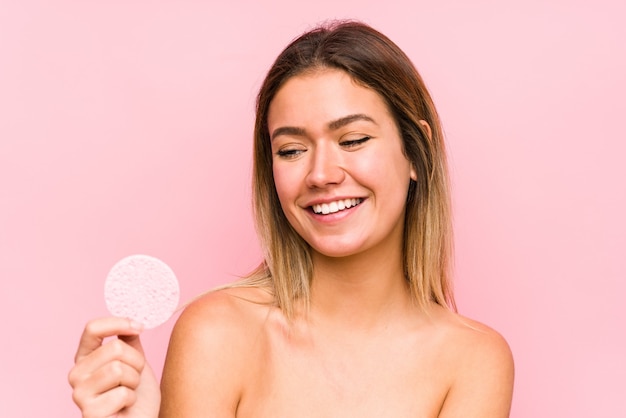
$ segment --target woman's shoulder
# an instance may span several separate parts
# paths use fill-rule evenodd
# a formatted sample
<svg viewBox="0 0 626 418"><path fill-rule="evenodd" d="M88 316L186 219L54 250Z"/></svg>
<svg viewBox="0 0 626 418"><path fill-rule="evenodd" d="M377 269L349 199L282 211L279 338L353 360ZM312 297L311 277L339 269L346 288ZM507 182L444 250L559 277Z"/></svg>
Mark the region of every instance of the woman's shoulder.
<svg viewBox="0 0 626 418"><path fill-rule="evenodd" d="M212 291L200 296L188 305L178 319L175 328L194 332L185 335L196 335L204 333L227 333L233 336L238 333L248 334L249 328L259 326L264 318L273 307L273 298L268 290L258 286L241 286L237 284Z"/></svg>
<svg viewBox="0 0 626 418"><path fill-rule="evenodd" d="M452 416L461 411L480 410L483 415L488 412L494 416L502 416L503 411L508 411L513 390L514 370L513 356L509 345L503 336L497 331L482 323L450 311L437 313L437 322L442 332L442 344L452 367L454 378L447 398L443 416Z"/></svg>
<svg viewBox="0 0 626 418"><path fill-rule="evenodd" d="M441 343L445 346L445 350L460 362L457 366L464 364L466 368L489 363L498 363L511 369L513 360L511 350L506 340L499 332L487 325L454 312L443 308L437 308L433 317L433 322L441 338Z"/></svg>
<svg viewBox="0 0 626 418"><path fill-rule="evenodd" d="M464 352L474 353L479 356L481 353L493 354L510 355L511 351L506 340L499 332L487 325L454 312L445 310L447 311L438 313L439 323L445 331L446 336L452 341L452 346Z"/></svg>
<svg viewBox="0 0 626 418"><path fill-rule="evenodd" d="M263 328L266 316L273 310L271 294L259 287L231 287L210 292L198 298L187 306L178 319L171 336L162 379L162 410L167 412L164 416L196 415L200 411L210 410L215 412L215 416L233 416L245 387L245 382L255 377L254 371L258 364L263 351L258 339Z"/></svg>
<svg viewBox="0 0 626 418"><path fill-rule="evenodd" d="M277 308L273 307L271 293L260 287L248 287L233 285L233 286L211 291L199 297L186 307L175 324L170 340L168 355L173 360L184 358L201 360L213 357L220 359L222 366L243 371L246 367L246 363L253 363L259 358L255 354L261 346L259 338L263 333L268 315Z"/></svg>

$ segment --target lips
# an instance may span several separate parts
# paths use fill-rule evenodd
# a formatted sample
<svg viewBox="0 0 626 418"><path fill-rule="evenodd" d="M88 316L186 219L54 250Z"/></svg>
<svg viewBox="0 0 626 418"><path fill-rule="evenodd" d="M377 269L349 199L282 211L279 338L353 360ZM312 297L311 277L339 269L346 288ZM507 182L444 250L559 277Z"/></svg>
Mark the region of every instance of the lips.
<svg viewBox="0 0 626 418"><path fill-rule="evenodd" d="M361 198L350 198L346 199L343 199L320 204L315 204L311 206L312 209L315 214L321 214L325 215L334 213L356 206L360 204L364 200Z"/></svg>

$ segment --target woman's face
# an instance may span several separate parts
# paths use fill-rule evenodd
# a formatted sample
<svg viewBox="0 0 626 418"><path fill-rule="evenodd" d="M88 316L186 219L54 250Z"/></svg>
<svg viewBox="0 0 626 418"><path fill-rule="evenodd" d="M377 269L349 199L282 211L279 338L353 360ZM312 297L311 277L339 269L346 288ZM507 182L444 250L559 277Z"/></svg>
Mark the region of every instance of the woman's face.
<svg viewBox="0 0 626 418"><path fill-rule="evenodd" d="M270 104L268 115L268 124L273 156L273 172L277 193L284 213L295 230L316 252L332 257L348 256L388 245L401 247L405 206L410 178L415 178L415 172L403 152L401 139L397 126L384 101L375 91L358 85L343 71L326 69L290 78L280 89Z"/></svg>

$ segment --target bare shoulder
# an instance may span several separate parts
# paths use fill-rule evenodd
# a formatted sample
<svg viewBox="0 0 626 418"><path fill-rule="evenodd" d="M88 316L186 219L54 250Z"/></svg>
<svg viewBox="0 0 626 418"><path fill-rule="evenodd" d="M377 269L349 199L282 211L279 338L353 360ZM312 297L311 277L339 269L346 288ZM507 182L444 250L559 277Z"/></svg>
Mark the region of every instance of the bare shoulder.
<svg viewBox="0 0 626 418"><path fill-rule="evenodd" d="M180 316L172 333L162 379L162 396L161 417L180 416L203 416L203 411L211 411L211 416L222 417L234 417L246 380L259 362L254 348L260 346L256 340L262 337L263 324L271 309L271 296L264 289L248 287L235 287L216 291L206 294L189 305Z"/></svg>
<svg viewBox="0 0 626 418"><path fill-rule="evenodd" d="M176 323L175 332L179 329L185 329L190 327L198 331L204 330L213 332L238 331L254 323L253 319L267 313L268 309L272 306L272 297L266 290L256 287L238 287L234 286L210 292L200 297L187 306Z"/></svg>
<svg viewBox="0 0 626 418"><path fill-rule="evenodd" d="M228 352L232 353L243 344L247 348L250 339L258 335L271 308L271 295L262 289L251 287L232 287L211 292L204 295L187 306L179 318L174 328L170 343L174 347L192 345L206 349L213 347L217 350L227 344L230 348Z"/></svg>
<svg viewBox="0 0 626 418"><path fill-rule="evenodd" d="M457 351L461 357L475 358L485 357L496 360L497 359L506 363L512 362L512 356L510 348L504 337L498 332L492 328L484 324L479 322L449 311L441 314L441 321L447 330L446 334L452 344L450 348Z"/></svg>
<svg viewBox="0 0 626 418"><path fill-rule="evenodd" d="M514 375L514 364L511 350L507 342L500 333L484 324L451 312L441 313L440 320L445 329L446 350L455 364L452 383L440 414L440 418L461 416L468 417L508 417L512 398Z"/></svg>

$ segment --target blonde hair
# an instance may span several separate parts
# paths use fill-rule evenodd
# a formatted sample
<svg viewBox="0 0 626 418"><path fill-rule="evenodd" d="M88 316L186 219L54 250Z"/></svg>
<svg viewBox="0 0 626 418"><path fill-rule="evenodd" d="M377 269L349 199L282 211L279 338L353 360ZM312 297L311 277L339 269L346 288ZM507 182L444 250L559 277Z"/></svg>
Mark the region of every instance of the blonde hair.
<svg viewBox="0 0 626 418"><path fill-rule="evenodd" d="M293 41L278 57L269 71L258 94L254 138L253 203L257 229L266 260L241 284L267 287L272 291L277 306L281 308L287 317L293 316L296 301L301 299L308 307L312 265L309 245L293 230L282 210L276 191L272 169L272 156L267 121L269 106L276 93L289 78L320 68L331 68L345 71L358 83L375 91L385 100L397 124L402 137L405 154L416 169L417 181L411 180L407 195L403 245L404 271L411 293L422 308L432 302L456 310L449 273L452 248L451 214L445 150L440 121L432 100L420 76L407 56L386 36L363 23L349 21L330 23L308 31ZM422 125L424 120L429 125L430 131Z"/></svg>

